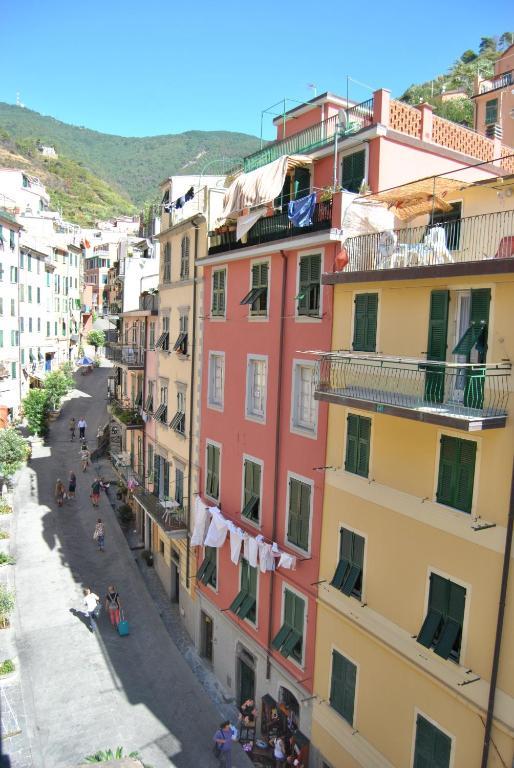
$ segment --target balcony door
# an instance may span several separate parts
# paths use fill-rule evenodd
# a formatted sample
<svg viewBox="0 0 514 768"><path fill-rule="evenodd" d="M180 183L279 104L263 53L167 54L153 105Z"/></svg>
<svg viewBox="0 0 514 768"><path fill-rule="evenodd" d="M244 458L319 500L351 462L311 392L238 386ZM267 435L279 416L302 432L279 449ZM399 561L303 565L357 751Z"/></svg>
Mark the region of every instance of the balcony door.
<svg viewBox="0 0 514 768"><path fill-rule="evenodd" d="M456 329L454 343L452 348L456 347L470 325L471 313L471 291L460 291L458 295L457 314L455 328ZM457 371L453 385L452 400L458 403L463 403L466 384L466 369L462 368ZM468 355L458 353L454 356L455 362L464 363L468 363Z"/></svg>

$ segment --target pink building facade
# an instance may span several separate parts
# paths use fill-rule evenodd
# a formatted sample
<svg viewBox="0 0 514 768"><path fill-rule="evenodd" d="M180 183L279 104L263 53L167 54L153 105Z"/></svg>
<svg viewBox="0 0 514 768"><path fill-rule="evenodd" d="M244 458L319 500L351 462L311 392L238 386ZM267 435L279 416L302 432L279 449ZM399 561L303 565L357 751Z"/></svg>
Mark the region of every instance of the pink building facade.
<svg viewBox="0 0 514 768"><path fill-rule="evenodd" d="M343 100L326 93L286 115L286 123L277 118L278 141L244 159L244 171L248 174L283 156L304 156L288 164L283 190L243 238L237 239L236 225L230 221L212 234L208 256L200 260L204 279L204 312L200 450L201 464L200 495L203 505L220 508L222 516L251 539L262 535L262 544L275 543L279 551L296 559L295 568L281 567L277 556L273 571L259 564L254 569L244 543L239 556L232 551L230 536L219 546L197 548L197 592L199 599L199 648L238 705L250 697L256 701L259 731L267 732L270 711L276 710L284 728L294 725L298 729L297 744L307 753L310 735L319 552L324 479L327 420L326 404L313 401L315 350L331 349L332 321L332 293L321 282L321 273L333 271L344 238L345 218L341 189L358 193L364 183L375 192L425 176L450 172L481 162L479 169L460 171L463 181L490 177L494 171L512 172L511 159L491 140L434 116L427 104L416 108L391 100L388 91L379 90L366 103L347 106ZM287 202L314 194L316 200L309 220L301 225L288 219ZM252 208L251 201L234 218L248 215Z"/></svg>

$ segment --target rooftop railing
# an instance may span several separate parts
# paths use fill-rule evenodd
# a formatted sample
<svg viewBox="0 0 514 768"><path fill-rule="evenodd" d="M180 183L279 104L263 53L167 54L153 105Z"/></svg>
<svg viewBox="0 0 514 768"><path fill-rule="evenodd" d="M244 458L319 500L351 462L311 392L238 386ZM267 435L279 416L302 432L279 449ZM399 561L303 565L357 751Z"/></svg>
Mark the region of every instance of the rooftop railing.
<svg viewBox="0 0 514 768"><path fill-rule="evenodd" d="M119 364L125 365L130 368L144 368L144 360L145 350L141 347L120 344L115 342L109 342L105 348L105 355L107 359Z"/></svg>
<svg viewBox="0 0 514 768"><path fill-rule="evenodd" d="M473 262L514 256L514 209L445 221L432 225L425 225L381 232L348 238L344 243L349 259L346 271L362 271L420 266L429 266L462 262Z"/></svg>
<svg viewBox="0 0 514 768"><path fill-rule="evenodd" d="M317 367L316 398L349 404L362 403L372 404L372 410L388 412L398 415L413 411L431 416L433 421L449 419L465 422L474 422L474 429L480 429L480 423L493 420L506 420L511 366L510 361L493 364L439 362L406 358L397 358L340 351L322 355ZM504 426L502 422L494 426Z"/></svg>
<svg viewBox="0 0 514 768"><path fill-rule="evenodd" d="M342 138L354 133L373 124L373 97L344 111L346 119L342 121L339 115L335 115L310 127L283 139L268 144L260 150L244 158L243 164L244 172L248 172L274 161L284 155L288 155L313 152L334 140L336 133Z"/></svg>
<svg viewBox="0 0 514 768"><path fill-rule="evenodd" d="M311 226L297 227L289 220L287 212L282 212L274 215L261 218L256 223L249 231L245 242L237 241L235 229L224 233L211 235L209 251L209 255L231 250L252 246L276 240L298 236L311 232L330 228L332 223L332 200L316 203Z"/></svg>

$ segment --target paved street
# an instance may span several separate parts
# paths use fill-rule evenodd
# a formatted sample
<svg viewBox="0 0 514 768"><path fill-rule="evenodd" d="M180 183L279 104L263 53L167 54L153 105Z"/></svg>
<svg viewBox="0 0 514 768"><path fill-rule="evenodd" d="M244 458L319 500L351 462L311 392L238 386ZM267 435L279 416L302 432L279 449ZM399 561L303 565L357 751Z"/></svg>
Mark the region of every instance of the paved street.
<svg viewBox="0 0 514 768"><path fill-rule="evenodd" d="M155 768L174 766L181 768L207 768L218 764L212 755L212 736L221 718L166 631L108 502L103 494L100 510L93 510L89 498L93 467L84 475L79 470L79 443L69 443L68 420L71 415L87 418L89 445L94 448L97 426L106 422L105 398L107 369L102 368L85 377L77 376L78 389L64 406L61 417L51 425L50 438L22 473L14 498L18 509L13 528L12 552L16 557L15 579L17 602L14 624L21 672L21 681L33 765L37 768L56 768L74 765L96 750L122 746L128 751L137 750L147 764ZM82 609L82 587L89 586L102 597L111 581L117 585L132 630L129 638L121 638L111 629L104 612L95 635L73 611ZM71 467L78 473L77 499L58 509L52 497L56 477L66 480ZM97 514L106 522L106 553L98 553L92 536ZM238 752L234 756L235 766L247 765L246 757ZM11 753L11 766L28 765L22 759ZM9 741L3 748L9 754Z"/></svg>

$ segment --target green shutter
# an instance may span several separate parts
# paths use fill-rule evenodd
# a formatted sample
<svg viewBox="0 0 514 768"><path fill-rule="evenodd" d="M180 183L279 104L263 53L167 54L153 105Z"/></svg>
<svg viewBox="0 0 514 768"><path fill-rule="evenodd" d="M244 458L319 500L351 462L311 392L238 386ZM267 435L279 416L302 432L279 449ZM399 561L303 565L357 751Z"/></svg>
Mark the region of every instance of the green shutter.
<svg viewBox="0 0 514 768"><path fill-rule="evenodd" d="M358 193L365 175L365 150L344 156L342 163L342 185L344 189L351 192Z"/></svg>
<svg viewBox="0 0 514 768"><path fill-rule="evenodd" d="M413 768L449 768L451 751L451 739L445 734L420 715L417 715L416 730L415 751Z"/></svg>
<svg viewBox="0 0 514 768"><path fill-rule="evenodd" d="M357 294L355 298L355 309L354 326L353 349L356 351L376 351L376 337L377 325L378 303L378 293L371 294Z"/></svg>
<svg viewBox="0 0 514 768"><path fill-rule="evenodd" d="M294 186L294 195L295 199L299 199L309 194L310 192L310 171L307 169L299 167L295 169Z"/></svg>
<svg viewBox="0 0 514 768"><path fill-rule="evenodd" d="M300 258L299 274L298 314L306 315L315 315L319 314L320 298L321 264L321 254L315 254Z"/></svg>
<svg viewBox="0 0 514 768"><path fill-rule="evenodd" d="M357 468L358 448L359 422L359 417L354 414L348 414L347 419L347 437L346 448L345 467L346 471L355 473Z"/></svg>
<svg viewBox="0 0 514 768"><path fill-rule="evenodd" d="M371 425L371 420L364 417L358 417L358 453L356 471L357 474L364 477L368 477L370 447Z"/></svg>
<svg viewBox="0 0 514 768"><path fill-rule="evenodd" d="M356 677L356 666L343 656L334 650L332 656L332 671L330 701L330 705L351 725L353 724L355 693Z"/></svg>
<svg viewBox="0 0 514 768"><path fill-rule="evenodd" d="M476 443L471 441L459 440L459 462L457 470L455 493L453 506L467 513L471 513L473 490L476 455Z"/></svg>
<svg viewBox="0 0 514 768"><path fill-rule="evenodd" d="M442 435L440 442L440 454L438 484L436 499L440 503L452 506L454 497L454 489L456 485L457 466L458 458L458 439Z"/></svg>
<svg viewBox="0 0 514 768"><path fill-rule="evenodd" d="M285 623L284 623L277 634L274 638L271 645L275 650L279 650L291 632L291 628Z"/></svg>
<svg viewBox="0 0 514 768"><path fill-rule="evenodd" d="M217 447L213 446L213 484L214 482L213 491L214 491L213 496L214 498L218 498L219 492L219 465L220 453Z"/></svg>
<svg viewBox="0 0 514 768"><path fill-rule="evenodd" d="M304 619L304 613L305 607L303 599L296 595L293 595L293 618L291 626L297 632L303 635Z"/></svg>
<svg viewBox="0 0 514 768"><path fill-rule="evenodd" d="M300 510L299 529L298 546L307 551L309 544L310 503L311 499L311 487L304 483L300 483Z"/></svg>
<svg viewBox="0 0 514 768"><path fill-rule="evenodd" d="M449 290L435 290L431 291L427 349L427 360L446 361L449 295ZM427 402L434 403L444 402L445 366L429 366L426 371L425 378L424 398Z"/></svg>
<svg viewBox="0 0 514 768"><path fill-rule="evenodd" d="M288 628L293 628L294 615L295 611L294 604L295 595L289 590L285 588L284 595L284 623L290 627Z"/></svg>

